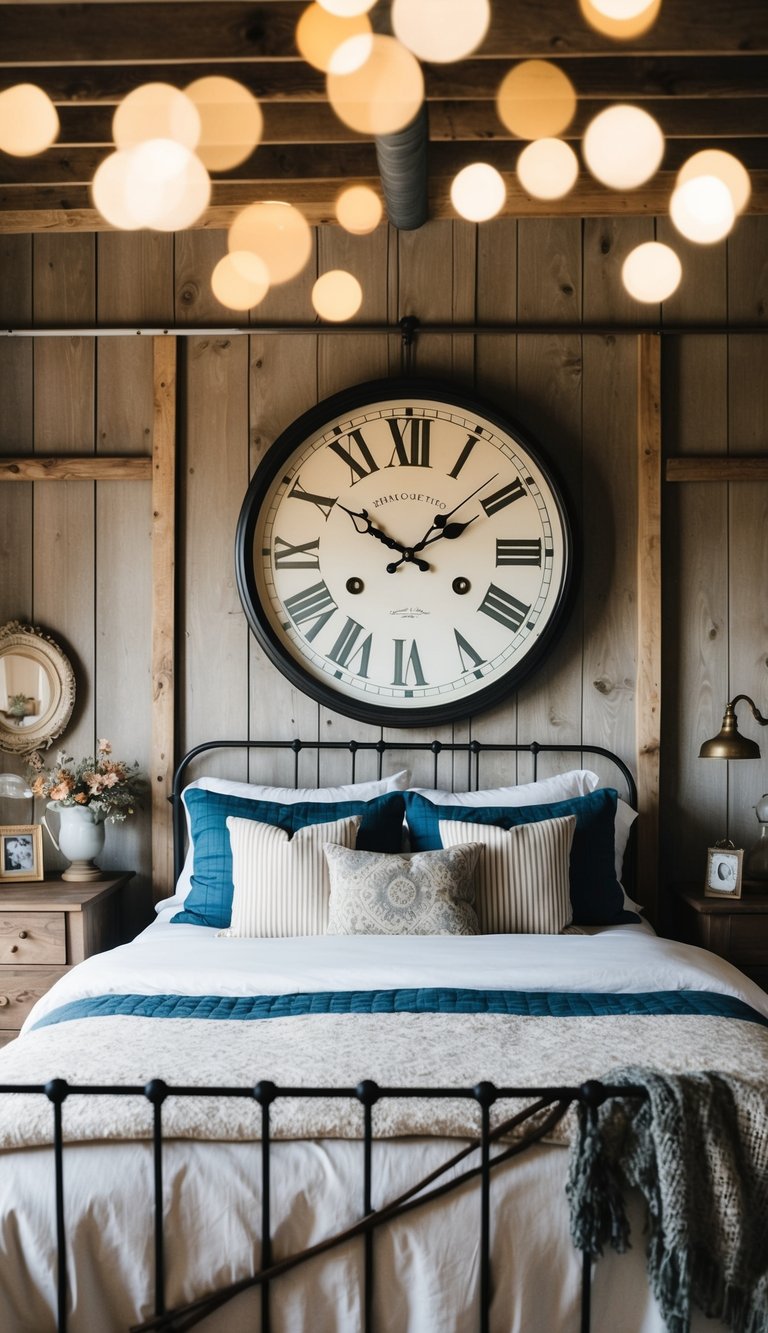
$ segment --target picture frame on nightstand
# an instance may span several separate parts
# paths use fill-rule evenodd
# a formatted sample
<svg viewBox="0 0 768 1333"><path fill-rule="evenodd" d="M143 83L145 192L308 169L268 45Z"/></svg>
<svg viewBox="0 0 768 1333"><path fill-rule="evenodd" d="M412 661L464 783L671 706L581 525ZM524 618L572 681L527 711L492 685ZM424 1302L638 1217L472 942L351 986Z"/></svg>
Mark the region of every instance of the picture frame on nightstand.
<svg viewBox="0 0 768 1333"><path fill-rule="evenodd" d="M716 847L708 848L704 893L705 897L739 899L742 893L742 877L743 849Z"/></svg>
<svg viewBox="0 0 768 1333"><path fill-rule="evenodd" d="M44 877L42 835L42 826L38 824L24 825L0 826L0 885L23 882L42 881Z"/></svg>

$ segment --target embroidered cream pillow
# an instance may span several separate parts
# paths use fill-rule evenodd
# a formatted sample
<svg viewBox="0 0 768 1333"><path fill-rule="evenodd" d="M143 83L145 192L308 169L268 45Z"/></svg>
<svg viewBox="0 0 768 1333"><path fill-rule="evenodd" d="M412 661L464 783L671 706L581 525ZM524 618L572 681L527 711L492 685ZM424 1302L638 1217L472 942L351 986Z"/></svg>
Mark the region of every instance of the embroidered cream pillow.
<svg viewBox="0 0 768 1333"><path fill-rule="evenodd" d="M418 853L384 854L353 850L331 843L326 844L325 851L330 873L331 893L327 933L343 935L381 934L438 935L465 935L478 933L478 920L473 904L475 895L474 872L482 850L481 843L465 843L448 849Z"/></svg>
<svg viewBox="0 0 768 1333"><path fill-rule="evenodd" d="M570 815L561 818L522 825L506 830L496 826L449 820L439 820L440 837L445 848L457 845L468 837L485 844L485 853L478 868L476 906L482 933L559 933L572 917L569 877L570 851L577 817Z"/></svg>
<svg viewBox="0 0 768 1333"><path fill-rule="evenodd" d="M232 850L234 892L230 927L218 934L233 937L279 937L316 935L325 933L328 918L329 878L323 846L330 839L347 847L354 846L362 817L354 816L300 828L291 835L284 829L252 820L229 816L226 821Z"/></svg>

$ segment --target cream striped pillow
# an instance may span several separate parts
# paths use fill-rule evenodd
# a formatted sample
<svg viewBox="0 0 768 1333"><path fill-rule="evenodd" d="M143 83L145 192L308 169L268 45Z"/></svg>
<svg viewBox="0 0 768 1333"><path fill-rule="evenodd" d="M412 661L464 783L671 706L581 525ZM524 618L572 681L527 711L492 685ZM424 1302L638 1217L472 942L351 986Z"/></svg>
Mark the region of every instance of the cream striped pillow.
<svg viewBox="0 0 768 1333"><path fill-rule="evenodd" d="M484 842L486 849L477 869L475 904L482 933L559 933L572 917L569 878L570 851L576 822L575 815L517 826L507 830L495 826L455 820L439 820L440 837L444 848L468 842Z"/></svg>
<svg viewBox="0 0 768 1333"><path fill-rule="evenodd" d="M329 877L323 847L329 840L353 849L362 817L354 816L299 828L292 836L284 829L257 821L229 816L226 821L232 850L234 892L230 928L217 933L231 937L280 937L324 934L327 926L330 891Z"/></svg>

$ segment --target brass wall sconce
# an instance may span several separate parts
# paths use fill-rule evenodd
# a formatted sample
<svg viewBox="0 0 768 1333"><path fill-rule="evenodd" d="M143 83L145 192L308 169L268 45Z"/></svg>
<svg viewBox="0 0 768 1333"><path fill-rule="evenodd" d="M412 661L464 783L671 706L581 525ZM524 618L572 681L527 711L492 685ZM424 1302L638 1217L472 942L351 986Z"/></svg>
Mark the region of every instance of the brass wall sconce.
<svg viewBox="0 0 768 1333"><path fill-rule="evenodd" d="M705 758L734 759L756 759L760 757L760 750L756 742L740 734L735 713L735 706L741 701L748 703L755 719L762 726L768 725L768 719L762 716L752 699L745 695L740 694L727 704L720 732L702 744L699 757Z"/></svg>

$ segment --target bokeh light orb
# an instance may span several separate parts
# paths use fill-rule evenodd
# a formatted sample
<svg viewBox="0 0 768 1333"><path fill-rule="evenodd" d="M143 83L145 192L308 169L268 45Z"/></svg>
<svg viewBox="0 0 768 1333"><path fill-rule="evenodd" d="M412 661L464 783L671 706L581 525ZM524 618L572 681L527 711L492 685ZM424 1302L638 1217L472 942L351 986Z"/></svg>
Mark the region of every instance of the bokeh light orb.
<svg viewBox="0 0 768 1333"><path fill-rule="evenodd" d="M506 197L506 186L500 173L491 165L484 163L474 163L462 169L453 179L450 190L451 200L456 211L467 220L475 222L486 221L498 214L504 205Z"/></svg>
<svg viewBox="0 0 768 1333"><path fill-rule="evenodd" d="M372 232L381 222L383 214L383 206L381 200L374 190L366 186L351 186L341 192L336 201L335 208L337 220L344 229L352 234L362 235Z"/></svg>
<svg viewBox="0 0 768 1333"><path fill-rule="evenodd" d="M626 290L640 303L657 303L663 301L677 289L682 276L682 268L679 258L671 247L657 242L647 242L638 246L629 253L622 267L622 281Z"/></svg>
<svg viewBox="0 0 768 1333"><path fill-rule="evenodd" d="M576 154L568 144L558 138L544 138L532 142L523 149L518 159L516 168L519 181L526 193L535 198L544 199L562 198L574 185L578 176L579 164Z"/></svg>
<svg viewBox="0 0 768 1333"><path fill-rule="evenodd" d="M201 129L196 149L197 155L208 170L222 171L237 167L250 156L261 140L263 129L263 116L258 102L249 90L236 80L221 76L205 76L186 86L185 93L196 108L200 117Z"/></svg>
<svg viewBox="0 0 768 1333"><path fill-rule="evenodd" d="M196 106L181 90L165 83L156 82L143 85L126 95L116 108L112 123L113 137L117 149L128 149L150 139L167 139L176 141L191 150L197 146L201 132L201 119Z"/></svg>
<svg viewBox="0 0 768 1333"><path fill-rule="evenodd" d="M58 137L60 125L57 111L49 96L38 86L26 82L13 86L0 93L0 149L11 156L33 156L46 150Z"/></svg>
<svg viewBox="0 0 768 1333"><path fill-rule="evenodd" d="M139 144L129 152L126 173L126 188L129 205L139 225L162 231L177 231L193 225L205 210L210 199L210 178L200 159L182 144L170 139L150 139Z"/></svg>
<svg viewBox="0 0 768 1333"><path fill-rule="evenodd" d="M330 13L342 17L351 17L368 12L375 4L377 0L318 0L319 4Z"/></svg>
<svg viewBox="0 0 768 1333"><path fill-rule="evenodd" d="M721 149L707 149L696 153L687 160L678 172L676 182L678 186L698 176L712 176L721 180L730 191L736 214L742 213L748 202L751 192L751 182L747 170L735 156Z"/></svg>
<svg viewBox="0 0 768 1333"><path fill-rule="evenodd" d="M249 251L259 256L267 267L271 284L279 284L290 280L304 268L312 252L312 234L309 225L301 212L291 204L279 201L265 201L248 206L237 215L228 232L228 251Z"/></svg>
<svg viewBox="0 0 768 1333"><path fill-rule="evenodd" d="M488 29L491 13L489 0L392 0L391 19L394 33L400 42L422 60L440 63L452 62L466 57L482 43Z"/></svg>
<svg viewBox="0 0 768 1333"><path fill-rule="evenodd" d="M296 41L299 52L309 64L326 74L331 68L332 58L339 47L352 38L370 35L371 31L370 21L365 13L346 17L334 15L318 3L312 3L303 12L296 27Z"/></svg>
<svg viewBox="0 0 768 1333"><path fill-rule="evenodd" d="M269 289L270 284L269 273L265 264L258 256L248 251L232 251L223 257L214 268L211 279L211 286L214 294L221 303L230 309L241 311L252 309L263 299Z"/></svg>
<svg viewBox="0 0 768 1333"><path fill-rule="evenodd" d="M713 176L695 176L675 188L670 201L670 217L677 230L688 239L699 244L711 244L722 240L732 229L736 215L732 196L730 191L723 181Z"/></svg>
<svg viewBox="0 0 768 1333"><path fill-rule="evenodd" d="M311 298L314 309L320 317L335 322L342 322L353 317L362 304L363 295L361 285L353 275L346 271L337 269L329 271L319 277L313 286Z"/></svg>
<svg viewBox="0 0 768 1333"><path fill-rule="evenodd" d="M535 59L521 62L508 71L497 90L496 105L499 118L509 131L518 137L531 140L559 136L570 124L576 109L576 91L568 76L558 67L550 62Z"/></svg>
<svg viewBox="0 0 768 1333"><path fill-rule="evenodd" d="M616 103L601 112L587 125L582 144L583 156L590 171L600 182L614 189L635 189L654 175L660 164L664 153L664 137L655 119L647 112L635 106Z"/></svg>
<svg viewBox="0 0 768 1333"><path fill-rule="evenodd" d="M95 172L90 192L95 207L104 219L114 227L125 230L133 230L141 226L131 207L128 189L127 175L130 162L130 153L126 151L116 151L104 158Z"/></svg>
<svg viewBox="0 0 768 1333"><path fill-rule="evenodd" d="M363 43L361 38L353 38L336 50L331 70L326 77L327 96L333 109L344 124L364 134L375 135L394 133L406 127L414 118L422 103L424 95L424 80L420 64L413 54L393 37L373 35ZM346 74L335 71L349 67L350 55L356 59L360 49L366 52L363 62Z"/></svg>
<svg viewBox="0 0 768 1333"><path fill-rule="evenodd" d="M661 8L661 0L580 0L580 8L585 19L595 30L616 40L627 40L638 37L650 28L657 18Z"/></svg>

